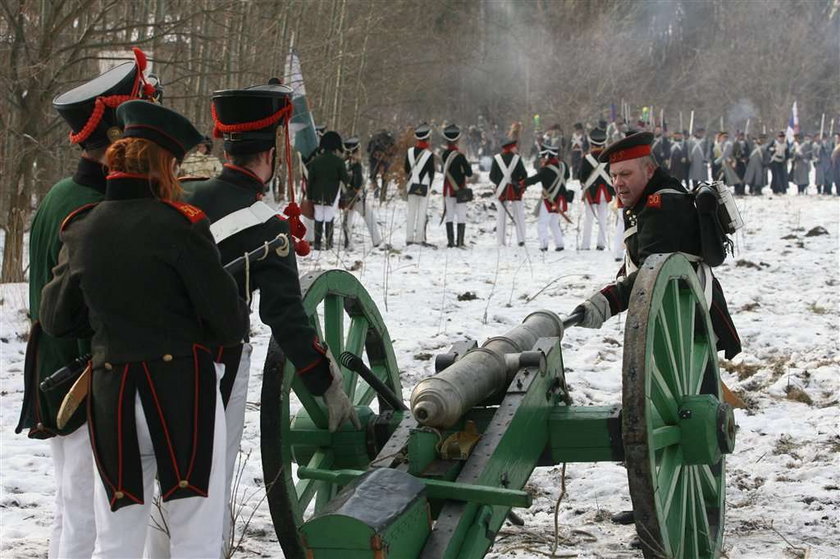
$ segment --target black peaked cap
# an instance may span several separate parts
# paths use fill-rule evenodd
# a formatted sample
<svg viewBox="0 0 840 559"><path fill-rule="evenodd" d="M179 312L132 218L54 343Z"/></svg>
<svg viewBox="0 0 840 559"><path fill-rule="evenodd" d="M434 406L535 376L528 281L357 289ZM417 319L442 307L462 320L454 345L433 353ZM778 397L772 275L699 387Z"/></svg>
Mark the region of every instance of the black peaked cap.
<svg viewBox="0 0 840 559"><path fill-rule="evenodd" d="M289 87L278 84L267 84L241 89L218 90L213 93L212 100L218 136L224 138L224 151L234 155L260 153L275 148L276 128L283 123L282 117L259 129L248 129L248 125L273 116L289 104L292 91ZM220 123L223 127L239 125L247 129L232 132L225 132L219 128Z"/></svg>
<svg viewBox="0 0 840 559"><path fill-rule="evenodd" d="M193 125L189 120L176 111L148 101L140 100L134 100L121 104L116 110L119 123L123 126L123 137L131 137L147 139L172 153L178 160L182 160L187 152L203 141L203 136Z"/></svg>
<svg viewBox="0 0 840 559"><path fill-rule="evenodd" d="M651 132L644 131L631 134L611 144L599 154L598 160L601 162L610 162L610 155L640 146L650 146L654 139L654 134Z"/></svg>

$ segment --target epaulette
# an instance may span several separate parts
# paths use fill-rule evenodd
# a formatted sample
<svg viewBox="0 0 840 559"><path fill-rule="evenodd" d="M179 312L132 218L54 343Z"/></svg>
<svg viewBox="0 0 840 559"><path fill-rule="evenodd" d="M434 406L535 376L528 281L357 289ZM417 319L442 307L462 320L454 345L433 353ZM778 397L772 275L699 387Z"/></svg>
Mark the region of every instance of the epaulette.
<svg viewBox="0 0 840 559"><path fill-rule="evenodd" d="M62 222L60 227L60 231L64 231L67 226L77 217L83 214L97 206L98 202L94 203L89 203L79 207L71 212L66 216Z"/></svg>
<svg viewBox="0 0 840 559"><path fill-rule="evenodd" d="M206 214L202 210L197 207L184 202L165 200L161 201L177 210L187 219L192 223L196 223L206 218Z"/></svg>

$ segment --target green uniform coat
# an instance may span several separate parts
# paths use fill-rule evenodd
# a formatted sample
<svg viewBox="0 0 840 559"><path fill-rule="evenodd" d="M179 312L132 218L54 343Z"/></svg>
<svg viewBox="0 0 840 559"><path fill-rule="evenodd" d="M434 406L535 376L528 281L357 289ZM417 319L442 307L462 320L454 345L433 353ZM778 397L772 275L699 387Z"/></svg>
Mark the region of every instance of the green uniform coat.
<svg viewBox="0 0 840 559"><path fill-rule="evenodd" d="M105 176L107 170L101 163L81 157L75 174L56 183L42 200L35 215L30 232L30 266L29 297L30 318L34 324L38 322L42 288L51 280L62 244L59 235L59 228L68 214L85 205L98 202L104 198L106 183ZM85 422L84 408L80 408L70 419L63 429L59 430L56 425L56 415L64 397L71 386L72 382L46 393L39 390L39 385L45 378L81 355L90 352L89 340L69 338L59 339L42 332L39 324L33 327L27 351L34 358L28 360L25 369L24 403L16 433L27 427L31 438L44 438L72 433Z"/></svg>
<svg viewBox="0 0 840 559"><path fill-rule="evenodd" d="M311 200L316 204L330 206L334 203L339 192L341 183L348 184L351 180L343 159L334 153L326 152L319 155L307 164L308 174L307 199Z"/></svg>

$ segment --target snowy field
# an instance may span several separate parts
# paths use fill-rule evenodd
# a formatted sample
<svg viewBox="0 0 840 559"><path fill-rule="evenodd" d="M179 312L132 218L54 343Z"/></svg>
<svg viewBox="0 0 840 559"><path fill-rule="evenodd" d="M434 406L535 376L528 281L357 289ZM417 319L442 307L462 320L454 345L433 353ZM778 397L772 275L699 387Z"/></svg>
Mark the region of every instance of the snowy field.
<svg viewBox="0 0 840 559"><path fill-rule="evenodd" d="M739 199L746 226L737 237L737 254L717 270L745 349L732 363L722 362L722 379L749 403L749 409L735 411L739 428L735 453L728 459L727 500L724 552L728 558L840 557L840 432L838 428L838 389L840 382L840 264L838 257L840 198L790 195ZM299 261L301 273L334 268L350 269L365 284L386 319L401 370L403 394L407 401L414 384L434 371L429 356L446 350L454 341L485 338L505 332L534 310L545 308L564 314L614 276L618 266L610 251L577 251L576 227L582 208L577 199L570 213L573 223L565 225L566 251L541 253L537 249L535 219L530 215L538 192L528 191L528 246L496 248L494 235L495 211L479 195L469 209L468 250L446 249L439 194L430 204L429 240L442 248L404 247L405 203L397 201L381 208L379 218L392 251L371 248L361 223L356 223L357 247L350 252L317 253ZM2 285L0 353L0 557L46 557L54 487L48 444L13 434L21 402L27 302L26 284ZM566 496L561 503L558 556L589 558L642 557L629 546L634 528L610 523L610 514L631 508L625 470L619 463L569 464L566 470ZM567 378L576 405L608 405L620 401L623 315L609 320L601 330L569 329L563 341ZM251 322L255 347L243 448L247 458L237 501L246 519L256 507L237 557L281 557L263 494L259 442L260 384L269 332L255 313ZM549 554L554 536L553 507L559 493L561 468L537 469L527 487L536 497L531 510L520 511L525 527L504 526L490 557L539 557ZM490 191L483 175L475 192ZM478 297L459 302L458 296L470 291ZM808 234L819 226L826 234Z"/></svg>

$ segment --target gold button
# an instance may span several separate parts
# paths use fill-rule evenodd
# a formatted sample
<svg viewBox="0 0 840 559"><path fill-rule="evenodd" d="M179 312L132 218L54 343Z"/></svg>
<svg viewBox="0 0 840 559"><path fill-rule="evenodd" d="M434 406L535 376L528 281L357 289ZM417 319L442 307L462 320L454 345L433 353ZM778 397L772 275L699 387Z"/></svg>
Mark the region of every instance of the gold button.
<svg viewBox="0 0 840 559"><path fill-rule="evenodd" d="M124 497L124 493L121 491L116 491L114 495L115 498L118 499L118 500L123 498Z"/></svg>
<svg viewBox="0 0 840 559"><path fill-rule="evenodd" d="M106 370L113 370L113 365L109 362L105 362L104 365L103 365Z"/></svg>
<svg viewBox="0 0 840 559"><path fill-rule="evenodd" d="M178 485L179 485L180 488L187 488L189 484L190 483L186 480L181 480Z"/></svg>
<svg viewBox="0 0 840 559"><path fill-rule="evenodd" d="M165 362L169 362L173 360L173 356L170 354L165 354L162 356L162 360Z"/></svg>

